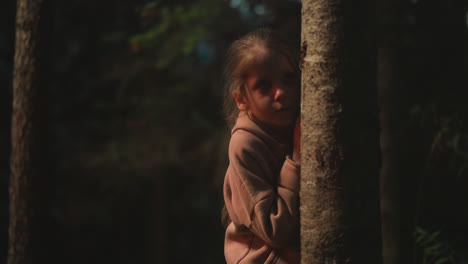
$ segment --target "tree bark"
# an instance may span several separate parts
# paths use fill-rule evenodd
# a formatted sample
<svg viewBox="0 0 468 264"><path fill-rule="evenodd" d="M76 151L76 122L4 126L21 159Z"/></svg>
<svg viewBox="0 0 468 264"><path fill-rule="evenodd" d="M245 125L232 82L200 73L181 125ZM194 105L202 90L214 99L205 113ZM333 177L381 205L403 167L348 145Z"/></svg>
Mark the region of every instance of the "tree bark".
<svg viewBox="0 0 468 264"><path fill-rule="evenodd" d="M17 0L15 53L14 58L12 120L12 145L10 161L11 170L9 191L10 205L8 264L25 264L34 263L32 236L33 226L35 221L33 209L33 180L38 174L40 165L38 151L38 120L40 115L38 97L39 92L45 81L45 75L42 63L47 55L45 51L48 47L47 40L44 36L43 31L48 29L49 21L50 1L40 0Z"/></svg>
<svg viewBox="0 0 468 264"><path fill-rule="evenodd" d="M382 263L381 249L379 195L379 170L380 160L378 127L376 76L376 49L374 31L375 6L373 1L362 0L354 1L324 0L304 0L302 10L302 95L301 116L302 120L301 157L302 170L301 185L301 261L308 264L363 263Z"/></svg>

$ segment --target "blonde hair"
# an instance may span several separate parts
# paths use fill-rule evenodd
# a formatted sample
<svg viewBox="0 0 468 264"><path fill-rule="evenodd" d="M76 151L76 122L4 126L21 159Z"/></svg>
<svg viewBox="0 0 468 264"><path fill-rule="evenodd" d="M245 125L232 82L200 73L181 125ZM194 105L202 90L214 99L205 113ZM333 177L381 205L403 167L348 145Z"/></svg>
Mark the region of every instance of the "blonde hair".
<svg viewBox="0 0 468 264"><path fill-rule="evenodd" d="M244 87L246 75L250 65L254 62L256 51L274 52L282 55L286 58L299 76L298 51L292 48L290 43L283 38L278 32L268 28L260 28L249 33L237 40L233 42L227 52L225 60L225 66L223 75L224 87L224 112L227 123L232 128L239 114L239 110L233 97L236 93L241 97L245 95Z"/></svg>

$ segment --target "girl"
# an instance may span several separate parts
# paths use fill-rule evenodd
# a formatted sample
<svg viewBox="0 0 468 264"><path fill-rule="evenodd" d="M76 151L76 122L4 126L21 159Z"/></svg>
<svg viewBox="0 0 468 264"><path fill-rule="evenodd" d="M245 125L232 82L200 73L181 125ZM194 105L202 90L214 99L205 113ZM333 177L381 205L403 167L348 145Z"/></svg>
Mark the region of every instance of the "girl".
<svg viewBox="0 0 468 264"><path fill-rule="evenodd" d="M299 107L299 73L297 57L280 36L270 29L259 29L234 42L228 50L225 72L225 105L228 119L233 126L229 146L229 163L224 182L224 200L228 215L225 215L228 223L225 236L225 256L227 263L299 263L299 221L298 217L300 156L299 141L299 124L296 120Z"/></svg>

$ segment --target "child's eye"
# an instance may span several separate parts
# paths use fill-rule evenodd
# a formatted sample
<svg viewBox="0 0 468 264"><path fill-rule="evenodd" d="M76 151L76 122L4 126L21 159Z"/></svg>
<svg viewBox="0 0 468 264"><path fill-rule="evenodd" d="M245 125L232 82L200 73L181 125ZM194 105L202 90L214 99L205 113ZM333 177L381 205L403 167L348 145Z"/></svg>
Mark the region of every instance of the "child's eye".
<svg viewBox="0 0 468 264"><path fill-rule="evenodd" d="M270 90L272 86L271 82L265 80L261 80L256 83L255 88L258 89L263 92L266 92Z"/></svg>

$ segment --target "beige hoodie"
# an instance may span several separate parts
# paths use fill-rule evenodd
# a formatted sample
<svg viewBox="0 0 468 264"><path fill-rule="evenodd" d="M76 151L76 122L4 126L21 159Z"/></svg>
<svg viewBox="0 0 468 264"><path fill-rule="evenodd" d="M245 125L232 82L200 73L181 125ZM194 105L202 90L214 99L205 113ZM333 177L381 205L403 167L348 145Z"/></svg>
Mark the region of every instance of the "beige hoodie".
<svg viewBox="0 0 468 264"><path fill-rule="evenodd" d="M299 263L299 176L300 166L286 156L291 153L291 138L284 142L280 141L268 132L267 128L259 123L254 121L242 111L232 131L229 147L229 157L230 163L226 173L224 184L224 198L229 215L232 221L227 228L225 238L225 257L228 264L249 263Z"/></svg>

